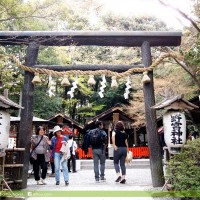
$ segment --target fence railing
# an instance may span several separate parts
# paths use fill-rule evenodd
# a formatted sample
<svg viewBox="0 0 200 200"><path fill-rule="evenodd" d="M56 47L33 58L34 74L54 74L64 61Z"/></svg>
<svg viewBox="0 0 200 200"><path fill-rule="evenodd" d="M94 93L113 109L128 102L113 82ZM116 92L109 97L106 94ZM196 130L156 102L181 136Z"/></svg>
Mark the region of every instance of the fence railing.
<svg viewBox="0 0 200 200"><path fill-rule="evenodd" d="M130 149L129 147L129 152L130 150L133 154L133 158L149 158L149 148L147 147L131 147ZM88 152L86 155L84 152L81 148L79 148L76 150L77 156L80 159L84 159L93 158L92 151L91 147L90 149L89 147Z"/></svg>

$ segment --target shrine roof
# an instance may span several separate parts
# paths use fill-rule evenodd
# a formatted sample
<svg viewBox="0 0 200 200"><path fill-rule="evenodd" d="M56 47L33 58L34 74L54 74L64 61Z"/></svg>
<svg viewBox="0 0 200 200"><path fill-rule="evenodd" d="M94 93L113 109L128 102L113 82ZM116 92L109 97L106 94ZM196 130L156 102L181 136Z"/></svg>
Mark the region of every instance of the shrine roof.
<svg viewBox="0 0 200 200"><path fill-rule="evenodd" d="M160 109L165 109L170 110L168 109L177 110L186 110L184 109L191 110L196 108L200 108L198 106L184 99L183 100L183 95L177 95L177 96L166 99L165 99L157 104L151 107L152 108L157 110Z"/></svg>
<svg viewBox="0 0 200 200"><path fill-rule="evenodd" d="M0 109L18 109L23 108L23 107L14 102L7 97L6 97L2 95L0 95Z"/></svg>

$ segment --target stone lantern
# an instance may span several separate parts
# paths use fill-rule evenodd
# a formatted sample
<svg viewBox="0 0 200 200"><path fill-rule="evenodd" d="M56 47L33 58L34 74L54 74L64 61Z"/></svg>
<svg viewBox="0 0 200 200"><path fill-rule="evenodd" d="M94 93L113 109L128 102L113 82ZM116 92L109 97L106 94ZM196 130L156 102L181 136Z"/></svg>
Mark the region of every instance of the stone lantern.
<svg viewBox="0 0 200 200"><path fill-rule="evenodd" d="M5 156L5 151L8 146L8 142L10 127L10 115L7 111L7 109L21 109L22 107L14 102L8 98L7 91L6 89L4 92L4 96L0 95L0 157Z"/></svg>
<svg viewBox="0 0 200 200"><path fill-rule="evenodd" d="M168 149L169 153L174 154L179 152L186 142L186 120L184 111L187 110L191 110L199 107L195 105L186 100L184 100L182 95L180 95L163 101L159 103L152 107L154 109L165 109L166 111L163 115L164 138Z"/></svg>

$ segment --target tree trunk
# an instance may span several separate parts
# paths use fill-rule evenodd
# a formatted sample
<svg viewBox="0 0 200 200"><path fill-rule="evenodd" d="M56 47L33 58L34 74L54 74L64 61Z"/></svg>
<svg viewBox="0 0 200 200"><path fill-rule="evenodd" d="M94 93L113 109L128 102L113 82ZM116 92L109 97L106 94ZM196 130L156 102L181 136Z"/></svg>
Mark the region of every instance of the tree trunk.
<svg viewBox="0 0 200 200"><path fill-rule="evenodd" d="M148 73L148 74L152 82L148 83L144 83L143 86L145 108L146 128L148 140L148 145L150 152L150 164L152 180L153 187L159 187L163 186L165 182L164 177L162 162L162 156L161 154L159 140L157 132L156 117L156 111L150 108L155 105L154 87L153 80L153 73L152 71ZM150 45L147 41L142 44L142 60L145 67L146 67L150 66L152 62Z"/></svg>

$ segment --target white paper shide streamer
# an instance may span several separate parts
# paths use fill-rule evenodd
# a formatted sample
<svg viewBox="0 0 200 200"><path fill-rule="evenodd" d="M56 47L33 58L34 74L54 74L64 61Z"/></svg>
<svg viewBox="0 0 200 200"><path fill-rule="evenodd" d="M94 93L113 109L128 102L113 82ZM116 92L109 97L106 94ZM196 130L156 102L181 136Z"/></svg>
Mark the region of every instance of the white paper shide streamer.
<svg viewBox="0 0 200 200"><path fill-rule="evenodd" d="M102 75L102 78L100 90L99 94L102 99L104 97L104 93L103 95L104 92L104 88L106 87L106 80L105 75Z"/></svg>
<svg viewBox="0 0 200 200"><path fill-rule="evenodd" d="M126 85L125 93L124 94L124 98L127 99L129 98L129 96L131 85L130 77L128 77L127 81L125 85Z"/></svg>
<svg viewBox="0 0 200 200"><path fill-rule="evenodd" d="M49 87L48 91L49 97L55 96L54 91L55 93L55 85L51 75L49 77Z"/></svg>
<svg viewBox="0 0 200 200"><path fill-rule="evenodd" d="M69 94L72 99L74 96L74 92L77 87L78 81L78 77L76 74L75 80L72 84L72 86L71 90L66 93Z"/></svg>

